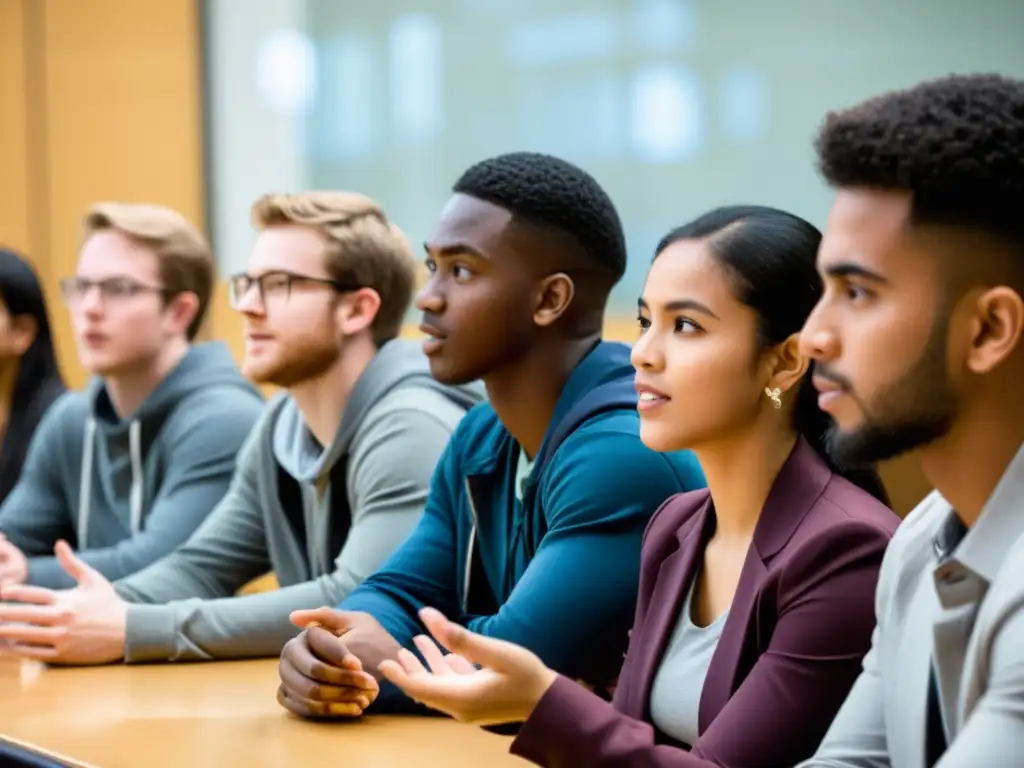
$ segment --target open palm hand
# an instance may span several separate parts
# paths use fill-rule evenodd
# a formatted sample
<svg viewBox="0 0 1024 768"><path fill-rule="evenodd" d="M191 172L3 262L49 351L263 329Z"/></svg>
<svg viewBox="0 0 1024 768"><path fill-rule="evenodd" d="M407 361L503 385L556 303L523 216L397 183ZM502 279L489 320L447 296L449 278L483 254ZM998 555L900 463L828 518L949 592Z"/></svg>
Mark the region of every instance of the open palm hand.
<svg viewBox="0 0 1024 768"><path fill-rule="evenodd" d="M450 715L460 721L477 725L492 725L525 721L557 676L535 654L515 644L475 634L449 621L437 611L429 608L421 611L421 618L433 637L419 636L413 640L427 665L405 648L399 652L397 661L385 661L380 666L381 673L414 700ZM438 644L449 649L450 653L443 653Z"/></svg>

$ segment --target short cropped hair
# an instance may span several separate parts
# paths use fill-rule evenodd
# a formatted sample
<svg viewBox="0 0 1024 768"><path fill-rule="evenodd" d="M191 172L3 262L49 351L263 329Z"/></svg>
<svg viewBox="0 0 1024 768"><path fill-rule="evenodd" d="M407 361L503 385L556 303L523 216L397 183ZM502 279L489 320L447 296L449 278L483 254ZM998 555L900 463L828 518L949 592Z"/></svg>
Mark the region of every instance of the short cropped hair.
<svg viewBox="0 0 1024 768"><path fill-rule="evenodd" d="M584 259L618 280L624 274L626 266L626 243L621 220L609 196L591 175L567 161L545 154L529 152L513 152L488 159L471 166L455 183L453 190L494 204L510 212L513 220L558 231L569 236L578 244Z"/></svg>
<svg viewBox="0 0 1024 768"><path fill-rule="evenodd" d="M262 196L253 204L251 212L253 224L258 230L281 224L295 224L309 227L321 234L327 244L325 267L331 278L342 283L374 289L380 297L380 307L371 325L371 336L378 347L398 336L413 297L416 264L408 241L396 227L392 225L379 204L370 198L357 193L344 191L308 191L295 194L270 194Z"/></svg>
<svg viewBox="0 0 1024 768"><path fill-rule="evenodd" d="M120 232L142 243L151 249L157 258L159 273L166 299L188 292L195 294L198 300L198 310L187 330L187 336L190 341L194 339L201 327L208 309L215 277L215 265L207 239L182 214L165 206L116 202L98 202L89 208L83 219L84 240L100 231L112 230Z"/></svg>
<svg viewBox="0 0 1024 768"><path fill-rule="evenodd" d="M911 223L964 226L1001 237L1024 255L1024 81L991 74L946 76L874 98L857 106L828 114L816 142L819 168L832 187L862 187L906 191L912 194Z"/></svg>

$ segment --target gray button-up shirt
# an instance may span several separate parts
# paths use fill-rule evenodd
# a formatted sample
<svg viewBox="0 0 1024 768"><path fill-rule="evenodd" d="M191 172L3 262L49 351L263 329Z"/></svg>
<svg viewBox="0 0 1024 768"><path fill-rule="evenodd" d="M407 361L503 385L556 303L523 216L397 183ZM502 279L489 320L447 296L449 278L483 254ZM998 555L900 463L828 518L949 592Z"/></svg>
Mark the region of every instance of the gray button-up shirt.
<svg viewBox="0 0 1024 768"><path fill-rule="evenodd" d="M815 757L802 764L803 768L922 768L925 754L929 666L934 661L948 748L936 766L940 768L998 768L1024 765L1024 447L1009 465L974 526L959 540L954 510L940 494L933 493L902 523L885 556L876 597L877 627L864 669Z"/></svg>

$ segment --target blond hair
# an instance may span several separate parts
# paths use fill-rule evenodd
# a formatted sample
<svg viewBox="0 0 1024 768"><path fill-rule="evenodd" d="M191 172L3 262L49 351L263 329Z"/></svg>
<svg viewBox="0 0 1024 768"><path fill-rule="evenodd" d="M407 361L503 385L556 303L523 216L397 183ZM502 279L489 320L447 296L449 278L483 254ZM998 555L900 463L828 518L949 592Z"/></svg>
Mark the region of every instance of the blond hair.
<svg viewBox="0 0 1024 768"><path fill-rule="evenodd" d="M399 230L391 224L377 202L361 194L341 191L309 191L296 194L267 194L256 200L251 211L253 225L259 230L275 225L292 224L310 227L319 233L326 241L325 267L331 278L341 283L374 289L380 297L380 307L371 325L371 336L378 347L399 334L413 295L415 276L415 262L408 242Z"/></svg>
<svg viewBox="0 0 1024 768"><path fill-rule="evenodd" d="M98 232L108 230L118 231L148 246L156 256L160 278L166 300L188 291L198 297L198 310L187 331L188 340L194 339L204 320L211 296L215 273L213 257L207 240L183 215L172 209L160 205L111 202L99 202L90 207L83 220L84 240Z"/></svg>

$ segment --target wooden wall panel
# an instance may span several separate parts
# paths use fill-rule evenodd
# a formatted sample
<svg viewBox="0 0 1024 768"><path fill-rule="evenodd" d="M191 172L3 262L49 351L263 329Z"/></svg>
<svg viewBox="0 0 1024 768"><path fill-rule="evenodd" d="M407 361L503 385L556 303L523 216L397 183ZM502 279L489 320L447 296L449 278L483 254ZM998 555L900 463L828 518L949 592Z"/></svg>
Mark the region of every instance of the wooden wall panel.
<svg viewBox="0 0 1024 768"><path fill-rule="evenodd" d="M0 0L0 113L3 117L0 121L0 171L2 178L0 185L0 243L27 253L32 245L29 220L28 149L28 106L26 65L27 47L25 43L26 7L29 0Z"/></svg>
<svg viewBox="0 0 1024 768"><path fill-rule="evenodd" d="M45 0L46 79L45 88L48 128L48 163L50 175L50 215L52 222L51 265L59 275L73 272L79 241L79 218L90 203L103 199L160 203L176 208L199 226L204 226L201 90L197 4L191 0ZM62 355L73 356L69 335L62 336Z"/></svg>
<svg viewBox="0 0 1024 768"><path fill-rule="evenodd" d="M162 203L178 209L200 226L204 226L203 150L198 9L194 0L0 0L0 101L4 106L2 157L5 183L0 200L2 236L26 249L42 269L50 297L57 297L57 281L75 270L82 214L91 202L104 199ZM71 386L82 386L88 377L77 361L67 313L57 302L51 302L55 333L62 366ZM24 127L6 119L6 115L25 115ZM14 64L20 49L22 68Z"/></svg>

